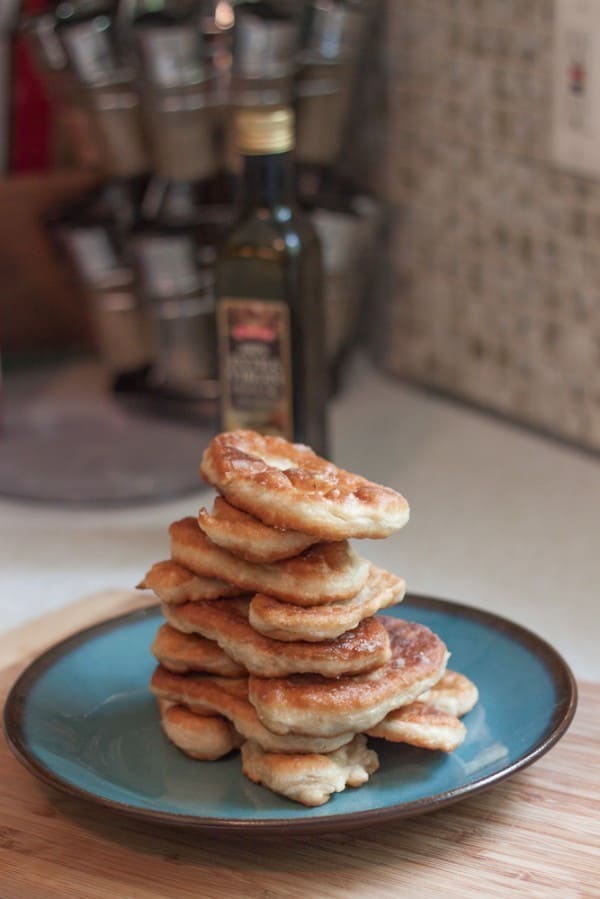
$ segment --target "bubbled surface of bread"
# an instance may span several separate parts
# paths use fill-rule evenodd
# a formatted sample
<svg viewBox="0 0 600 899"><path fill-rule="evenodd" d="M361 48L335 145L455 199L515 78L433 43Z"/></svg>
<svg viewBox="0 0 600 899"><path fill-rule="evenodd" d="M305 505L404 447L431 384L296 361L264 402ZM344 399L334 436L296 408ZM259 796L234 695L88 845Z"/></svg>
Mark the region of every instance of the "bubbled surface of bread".
<svg viewBox="0 0 600 899"><path fill-rule="evenodd" d="M163 603L179 603L191 601L205 601L223 597L238 596L243 592L240 588L219 579L199 576L182 566L171 560L166 560L155 563L138 586L138 589L151 589Z"/></svg>
<svg viewBox="0 0 600 899"><path fill-rule="evenodd" d="M478 690L476 686L468 677L455 671L448 670L432 688L421 696L420 700L439 710L458 717L465 715L474 707L478 700Z"/></svg>
<svg viewBox="0 0 600 899"><path fill-rule="evenodd" d="M204 508L200 510L198 520L201 529L213 543L252 563L269 563L296 556L318 540L314 537L294 531L268 526L253 516L234 507L219 495L214 501L211 512Z"/></svg>
<svg viewBox="0 0 600 899"><path fill-rule="evenodd" d="M189 674L184 675L171 672L159 665L153 674L149 688L157 698L184 705L193 711L202 714L213 713L227 718L245 739L254 740L266 750L285 753L322 752L331 752L351 741L356 732L345 732L329 737L314 737L303 735L282 735L271 732L263 725L248 698L248 678L221 678L209 675Z"/></svg>
<svg viewBox="0 0 600 899"><path fill-rule="evenodd" d="M379 723L367 731L367 735L393 742L404 743L425 749L452 752L463 742L467 729L457 717L420 701L416 701L391 712Z"/></svg>
<svg viewBox="0 0 600 899"><path fill-rule="evenodd" d="M231 723L221 716L213 715L197 715L184 706L158 699L162 728L169 740L187 755L198 760L213 761L228 754L241 745L243 739L235 730Z"/></svg>
<svg viewBox="0 0 600 899"><path fill-rule="evenodd" d="M356 628L331 641L319 642L296 641L283 643L257 633L248 622L248 600L225 599L202 603L198 602L173 606L165 605L162 609L167 620L174 628L189 634L199 634L217 643L227 655L245 667L250 673L265 677L279 677L296 673L317 673L327 677L337 677L341 675L369 671L384 664L391 658L390 641L384 624L376 618L365 620Z"/></svg>
<svg viewBox="0 0 600 899"><path fill-rule="evenodd" d="M235 506L249 513L270 526L294 530L313 535L318 539L333 541L353 537L385 538L403 527L409 519L409 507L405 499L393 489L376 484L361 476L350 473L319 457L309 447L291 443L279 437L262 436L252 431L236 431L219 434L213 439L204 453L200 469L202 476Z"/></svg>
<svg viewBox="0 0 600 899"><path fill-rule="evenodd" d="M300 605L317 605L351 597L360 591L366 582L370 563L358 556L347 541L327 544L315 544L296 557L268 564L254 565L215 545L201 530L196 519L188 517L172 523L169 529L171 540L171 553L173 560L202 576L223 579L241 590L267 593L280 599Z"/></svg>
<svg viewBox="0 0 600 899"><path fill-rule="evenodd" d="M153 565L140 586L155 590L167 622L158 631L152 649L159 663L151 679L151 691L158 698L163 731L174 744L193 758L213 760L241 746L242 770L248 779L294 801L315 807L327 802L334 793L364 784L380 765L376 753L367 746L367 736L435 751L453 752L464 739L466 730L459 718L477 702L477 689L466 677L446 670L449 654L443 641L422 624L377 614L405 598L405 580L368 563L349 543L350 538L385 538L402 527L410 517L408 503L398 492L341 469L304 446L247 430L217 434L204 453L200 467L203 478L217 490L211 508L170 524L171 559ZM248 796L260 796L258 791L246 786Z"/></svg>
<svg viewBox="0 0 600 899"><path fill-rule="evenodd" d="M165 623L159 629L152 645L151 650L158 662L169 670L180 673L191 672L203 672L225 677L238 677L246 675L247 671L243 665L233 660L214 641L192 633L184 633Z"/></svg>
<svg viewBox="0 0 600 899"><path fill-rule="evenodd" d="M404 596L406 587L404 580L371 564L366 585L355 597L343 601L304 608L290 603L284 603L271 596L256 594L250 602L249 622L256 631L280 641L304 640L311 641L332 640L345 632L358 626L360 622L376 613L401 601Z"/></svg>
<svg viewBox="0 0 600 899"><path fill-rule="evenodd" d="M339 732L351 730L362 732L370 729L394 709L413 701L438 681L446 669L448 653L443 641L423 625L380 615L388 631L392 653L391 661L367 674L339 678L334 681L315 675L293 675L286 678L259 678L252 676L249 680L249 697L261 720L270 730L282 734L297 733L317 736L332 736Z"/></svg>
<svg viewBox="0 0 600 899"><path fill-rule="evenodd" d="M333 793L342 792L347 786L357 787L367 782L370 775L378 769L379 761L375 752L367 748L364 736L358 735L345 746L329 754L286 754L266 752L254 741L244 742L241 752L243 773L251 780L262 785L279 794L308 806L318 806L327 802Z"/></svg>

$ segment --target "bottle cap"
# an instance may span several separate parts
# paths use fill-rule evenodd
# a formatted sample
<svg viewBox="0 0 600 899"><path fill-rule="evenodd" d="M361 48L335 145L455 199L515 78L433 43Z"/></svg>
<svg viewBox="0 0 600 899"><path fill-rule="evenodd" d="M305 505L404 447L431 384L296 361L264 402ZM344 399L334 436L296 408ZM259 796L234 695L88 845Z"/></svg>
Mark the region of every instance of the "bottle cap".
<svg viewBox="0 0 600 899"><path fill-rule="evenodd" d="M294 147L294 115L292 109L287 107L242 108L235 111L235 124L239 151L245 155L263 155L289 152Z"/></svg>

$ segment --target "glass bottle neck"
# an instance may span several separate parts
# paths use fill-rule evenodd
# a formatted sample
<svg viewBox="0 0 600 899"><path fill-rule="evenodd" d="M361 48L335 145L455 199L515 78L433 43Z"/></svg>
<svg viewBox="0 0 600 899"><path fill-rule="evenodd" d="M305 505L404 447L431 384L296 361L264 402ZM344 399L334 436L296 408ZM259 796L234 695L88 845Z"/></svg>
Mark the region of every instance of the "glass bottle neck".
<svg viewBox="0 0 600 899"><path fill-rule="evenodd" d="M294 206L295 192L295 184L293 162L291 152L258 156L254 155L244 156L241 184L241 199L243 209L263 208L272 209L279 206Z"/></svg>

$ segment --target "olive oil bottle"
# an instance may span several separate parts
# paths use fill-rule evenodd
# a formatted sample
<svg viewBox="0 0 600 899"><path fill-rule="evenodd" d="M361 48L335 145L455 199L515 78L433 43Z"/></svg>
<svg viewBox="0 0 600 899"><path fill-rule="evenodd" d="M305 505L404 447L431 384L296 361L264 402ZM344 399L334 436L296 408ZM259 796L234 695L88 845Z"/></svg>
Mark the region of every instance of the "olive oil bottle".
<svg viewBox="0 0 600 899"><path fill-rule="evenodd" d="M292 153L294 138L293 111L287 106L239 108L235 114L236 135L243 162L240 186L241 202L237 219L218 250L216 268L217 325L222 428L227 429L248 428L306 443L322 454L327 452L326 408L329 391L325 346L320 247L312 225L296 207Z"/></svg>

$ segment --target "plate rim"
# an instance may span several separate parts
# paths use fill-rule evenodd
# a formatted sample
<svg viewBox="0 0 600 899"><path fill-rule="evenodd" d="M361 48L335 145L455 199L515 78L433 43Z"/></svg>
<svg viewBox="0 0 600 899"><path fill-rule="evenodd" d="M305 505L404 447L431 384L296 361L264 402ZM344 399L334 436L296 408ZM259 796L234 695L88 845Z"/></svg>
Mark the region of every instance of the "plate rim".
<svg viewBox="0 0 600 899"><path fill-rule="evenodd" d="M232 818L190 815L140 807L104 797L78 786L55 772L39 760L28 744L24 731L25 702L33 686L52 664L86 641L103 633L117 629L126 623L149 617L161 609L157 603L114 616L83 628L56 643L32 660L18 676L7 694L3 710L3 732L11 752L26 769L42 782L71 796L146 822L215 833L290 834L325 833L334 830L346 830L413 816L436 810L486 790L532 764L552 748L569 728L576 711L578 694L576 680L565 658L547 641L528 628L493 612L456 601L410 592L404 598L418 608L447 612L455 612L516 640L544 664L556 689L558 701L546 730L533 747L523 753L510 765L470 783L419 799L382 808L340 813L316 818Z"/></svg>

